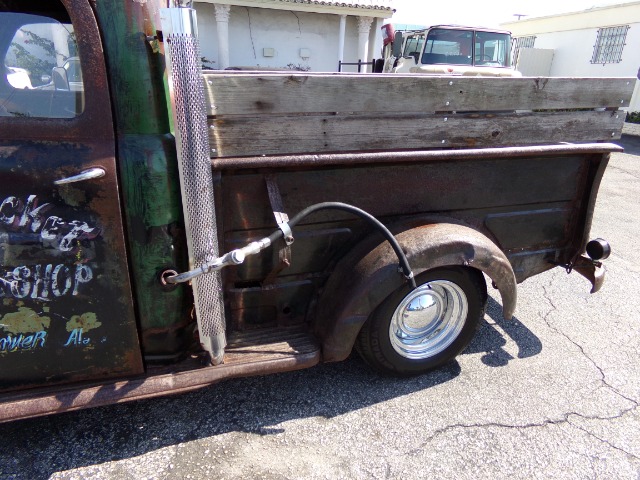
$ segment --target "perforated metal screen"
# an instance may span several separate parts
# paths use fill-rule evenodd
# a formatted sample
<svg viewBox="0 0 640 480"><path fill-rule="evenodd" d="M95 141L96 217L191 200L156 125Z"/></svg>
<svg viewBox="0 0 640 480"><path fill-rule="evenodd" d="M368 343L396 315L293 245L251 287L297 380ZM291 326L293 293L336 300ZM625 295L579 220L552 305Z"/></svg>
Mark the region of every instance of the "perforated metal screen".
<svg viewBox="0 0 640 480"><path fill-rule="evenodd" d="M191 266L200 265L219 256L217 241L217 229L206 117L204 90L201 69L200 49L196 34L165 32L165 49L170 61L170 80L172 84L172 97L184 212ZM225 345L225 323L220 272L216 271L199 277L192 281L200 336L204 346L212 355L214 363L221 361L222 350Z"/></svg>

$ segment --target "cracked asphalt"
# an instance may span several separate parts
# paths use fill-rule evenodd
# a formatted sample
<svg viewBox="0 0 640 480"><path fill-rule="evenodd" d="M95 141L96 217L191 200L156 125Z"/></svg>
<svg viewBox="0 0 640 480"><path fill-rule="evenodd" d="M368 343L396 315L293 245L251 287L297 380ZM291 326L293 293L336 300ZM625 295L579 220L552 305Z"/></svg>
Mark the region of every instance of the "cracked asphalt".
<svg viewBox="0 0 640 480"><path fill-rule="evenodd" d="M355 356L344 362L292 373L229 381L191 394L101 408L0 425L0 479L74 478L130 479L217 478L221 479L422 478L463 479L490 478L640 479L640 376L638 370L640 355L640 251L638 247L640 199L640 137L622 136L627 153L614 155L603 181L591 235L608 239L613 249L603 290L590 296L588 282L575 273L570 275L558 268L520 284L516 318L510 322L502 320L499 297L492 293L486 318L474 341L454 363L430 374L406 380L376 376Z"/></svg>

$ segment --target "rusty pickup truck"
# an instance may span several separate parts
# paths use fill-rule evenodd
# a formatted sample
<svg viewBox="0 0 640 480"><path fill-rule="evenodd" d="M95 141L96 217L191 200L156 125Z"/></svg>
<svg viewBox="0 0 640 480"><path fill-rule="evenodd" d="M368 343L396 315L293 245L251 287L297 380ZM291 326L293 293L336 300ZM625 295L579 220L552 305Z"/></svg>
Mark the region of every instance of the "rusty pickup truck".
<svg viewBox="0 0 640 480"><path fill-rule="evenodd" d="M604 280L602 262L610 251L606 240L588 238L600 180L610 155L622 148L607 142L619 138L633 86L632 78L483 78L411 75L201 71L195 11L156 0L0 0L0 189L0 422L196 389L228 378L292 370L344 359L355 349L377 371L399 375L420 374L445 364L465 348L483 317L489 287L498 289L506 319L515 311L517 283L556 267L584 274L595 292Z"/></svg>

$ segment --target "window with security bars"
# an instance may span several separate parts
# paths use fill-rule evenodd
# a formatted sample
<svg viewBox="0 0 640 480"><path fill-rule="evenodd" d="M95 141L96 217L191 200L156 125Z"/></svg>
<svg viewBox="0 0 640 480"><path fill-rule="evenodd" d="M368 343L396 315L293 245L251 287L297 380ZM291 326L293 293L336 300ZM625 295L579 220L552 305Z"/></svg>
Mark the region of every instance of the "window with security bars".
<svg viewBox="0 0 640 480"><path fill-rule="evenodd" d="M621 62L622 52L625 45L627 33L630 27L626 25L624 26L618 26L603 28L599 28L591 62L593 64L600 64L604 65L608 63L617 63Z"/></svg>
<svg viewBox="0 0 640 480"><path fill-rule="evenodd" d="M519 54L522 48L533 48L535 42L536 36L527 36L525 37L517 37L512 40L512 53L511 57L513 66L517 66L517 62L519 57Z"/></svg>

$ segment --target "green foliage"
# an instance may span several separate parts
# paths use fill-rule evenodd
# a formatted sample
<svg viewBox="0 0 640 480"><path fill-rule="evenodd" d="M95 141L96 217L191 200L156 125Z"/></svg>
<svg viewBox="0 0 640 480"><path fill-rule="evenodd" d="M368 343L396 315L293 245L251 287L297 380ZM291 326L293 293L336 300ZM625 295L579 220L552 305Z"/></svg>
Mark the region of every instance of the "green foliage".
<svg viewBox="0 0 640 480"><path fill-rule="evenodd" d="M627 112L626 120L625 121L629 123L640 124L640 112Z"/></svg>
<svg viewBox="0 0 640 480"><path fill-rule="evenodd" d="M305 72L310 71L310 66L306 65L289 63L284 67L290 70L299 71Z"/></svg>
<svg viewBox="0 0 640 480"><path fill-rule="evenodd" d="M22 42L12 42L11 45L16 61L16 66L24 69L28 71L32 84L37 85L42 83L40 79L42 75L51 75L52 68L56 66L56 58L59 54L65 62L68 57L56 51L53 41L43 37L31 31L22 29L26 39ZM71 55L75 55L75 32L71 32L68 39ZM37 56L29 47L43 51L44 55Z"/></svg>
<svg viewBox="0 0 640 480"><path fill-rule="evenodd" d="M202 67L200 67L204 70L210 70L214 68L213 63L214 65L215 61L211 60L204 56L201 56L201 61Z"/></svg>
<svg viewBox="0 0 640 480"><path fill-rule="evenodd" d="M16 59L16 66L25 69L29 72L32 83L41 83L38 79L44 74L49 75L51 74L52 68L56 66L54 62L40 59L31 54L26 48L19 44L13 43L12 45Z"/></svg>

